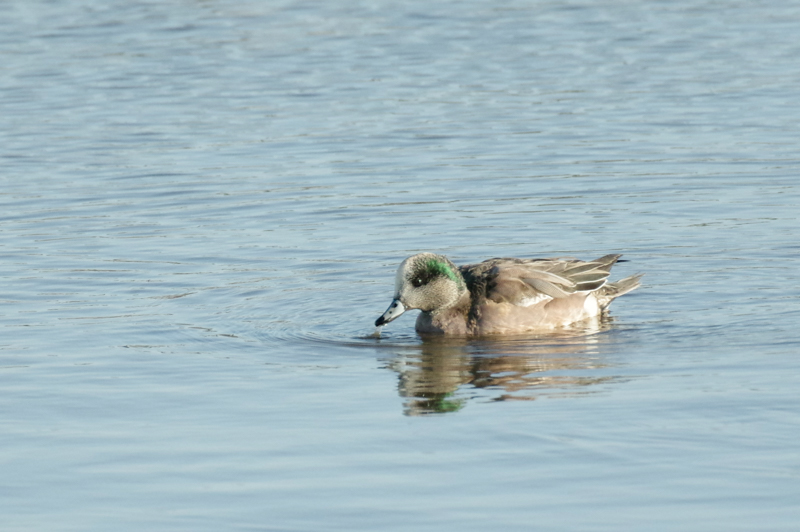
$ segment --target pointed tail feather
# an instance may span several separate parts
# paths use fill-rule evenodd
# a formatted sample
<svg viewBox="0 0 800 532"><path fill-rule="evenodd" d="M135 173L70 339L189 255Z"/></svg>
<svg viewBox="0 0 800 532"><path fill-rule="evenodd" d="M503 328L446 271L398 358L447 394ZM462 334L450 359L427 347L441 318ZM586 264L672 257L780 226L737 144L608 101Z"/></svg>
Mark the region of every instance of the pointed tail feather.
<svg viewBox="0 0 800 532"><path fill-rule="evenodd" d="M599 305L602 309L606 309L614 299L634 290L640 286L640 279L644 274L640 273L612 283L608 283L601 288L596 294Z"/></svg>

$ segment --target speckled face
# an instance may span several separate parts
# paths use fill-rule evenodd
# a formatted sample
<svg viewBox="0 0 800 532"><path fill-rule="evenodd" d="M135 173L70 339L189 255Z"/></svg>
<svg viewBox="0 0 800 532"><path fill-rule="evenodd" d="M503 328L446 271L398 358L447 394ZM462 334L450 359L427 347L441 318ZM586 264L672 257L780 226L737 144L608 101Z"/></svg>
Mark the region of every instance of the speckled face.
<svg viewBox="0 0 800 532"><path fill-rule="evenodd" d="M400 300L407 309L419 309L425 311L432 311L450 306L456 302L465 289L463 280L453 263L443 256L427 253L423 253L407 258L398 269L396 279L396 291L395 298Z"/></svg>
<svg viewBox="0 0 800 532"><path fill-rule="evenodd" d="M396 319L407 310L414 309L419 309L426 312L432 312L449 307L456 303L466 290L466 286L463 278L454 264L445 257L429 253L422 253L408 258L402 262L397 271L396 278L394 299L388 309L376 320L375 325L380 327Z"/></svg>

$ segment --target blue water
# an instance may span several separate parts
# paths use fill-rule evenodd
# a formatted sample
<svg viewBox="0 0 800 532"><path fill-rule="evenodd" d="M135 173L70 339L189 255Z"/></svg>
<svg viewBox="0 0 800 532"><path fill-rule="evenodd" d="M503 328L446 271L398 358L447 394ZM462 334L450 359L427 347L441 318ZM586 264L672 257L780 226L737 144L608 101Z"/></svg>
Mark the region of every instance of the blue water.
<svg viewBox="0 0 800 532"><path fill-rule="evenodd" d="M800 156L800 4L792 2L391 2L66 1L0 3L0 527L3 531L212 530L543 530L794 531L800 518L800 335L800 219ZM645 272L643 288L618 300L601 328L501 339L422 342L407 315L376 333L372 325L391 300L395 268L404 257L422 251L444 252L458 265L497 256L594 258L609 253L624 253L611 278Z"/></svg>

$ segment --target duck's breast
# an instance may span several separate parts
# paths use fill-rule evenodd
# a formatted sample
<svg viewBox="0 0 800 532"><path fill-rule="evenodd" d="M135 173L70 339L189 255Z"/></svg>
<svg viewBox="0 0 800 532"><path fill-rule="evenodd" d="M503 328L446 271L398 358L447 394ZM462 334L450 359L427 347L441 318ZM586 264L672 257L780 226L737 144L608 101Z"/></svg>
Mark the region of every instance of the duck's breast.
<svg viewBox="0 0 800 532"><path fill-rule="evenodd" d="M418 333L425 334L442 334L452 336L464 336L468 334L465 316L461 313L453 312L444 312L437 314L433 314L426 312L421 312L417 318L415 328Z"/></svg>
<svg viewBox="0 0 800 532"><path fill-rule="evenodd" d="M597 300L593 293L577 293L561 298L544 298L538 301L522 302L530 304L524 305L486 300L482 302L479 309L476 334L509 334L539 330L548 330L566 326L598 315L600 310Z"/></svg>

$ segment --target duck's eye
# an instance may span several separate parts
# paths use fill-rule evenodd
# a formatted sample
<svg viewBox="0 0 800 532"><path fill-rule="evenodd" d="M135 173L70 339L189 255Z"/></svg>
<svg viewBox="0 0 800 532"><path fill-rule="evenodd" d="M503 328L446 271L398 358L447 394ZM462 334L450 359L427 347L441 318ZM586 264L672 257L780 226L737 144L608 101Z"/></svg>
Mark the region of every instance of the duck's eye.
<svg viewBox="0 0 800 532"><path fill-rule="evenodd" d="M419 277L412 279L412 285L416 288L417 288L423 285L424 283L423 279Z"/></svg>

